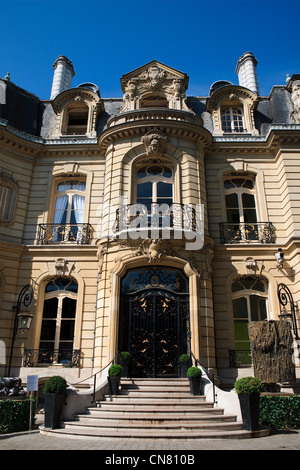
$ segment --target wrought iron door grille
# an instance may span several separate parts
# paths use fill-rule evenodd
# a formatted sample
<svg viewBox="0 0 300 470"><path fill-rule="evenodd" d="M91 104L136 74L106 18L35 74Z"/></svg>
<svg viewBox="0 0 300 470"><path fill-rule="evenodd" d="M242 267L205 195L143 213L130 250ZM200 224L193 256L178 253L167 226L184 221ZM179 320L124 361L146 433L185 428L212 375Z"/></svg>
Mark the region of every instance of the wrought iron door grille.
<svg viewBox="0 0 300 470"><path fill-rule="evenodd" d="M188 348L187 338L189 329L189 299L187 294L180 294L162 289L154 289L156 288L124 295L122 298L123 310L123 315L127 313L127 317L126 321L128 330L128 348L136 365L136 372L138 376L169 377L174 377L179 376L180 372L179 367L179 360L180 354L187 352Z"/></svg>

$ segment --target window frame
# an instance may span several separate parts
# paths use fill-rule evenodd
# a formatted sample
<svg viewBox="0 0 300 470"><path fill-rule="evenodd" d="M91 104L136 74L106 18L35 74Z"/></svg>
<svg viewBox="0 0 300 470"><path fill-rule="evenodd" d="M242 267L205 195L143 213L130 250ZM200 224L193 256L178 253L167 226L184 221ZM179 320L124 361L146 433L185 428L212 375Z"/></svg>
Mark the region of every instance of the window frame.
<svg viewBox="0 0 300 470"><path fill-rule="evenodd" d="M1 190L0 199L0 223L8 224L12 224L14 220L15 210L16 210L17 192L17 187L12 181L4 179L0 177L0 189L4 188L3 189L3 193L7 189L3 208L2 206L1 208L2 200L3 195ZM5 216L7 212L7 217Z"/></svg>

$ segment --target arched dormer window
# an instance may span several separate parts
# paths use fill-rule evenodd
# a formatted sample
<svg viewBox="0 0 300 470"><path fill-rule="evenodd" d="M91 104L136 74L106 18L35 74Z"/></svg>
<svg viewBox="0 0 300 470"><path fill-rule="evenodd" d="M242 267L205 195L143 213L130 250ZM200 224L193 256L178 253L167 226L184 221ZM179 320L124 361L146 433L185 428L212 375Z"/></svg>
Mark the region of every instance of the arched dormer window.
<svg viewBox="0 0 300 470"><path fill-rule="evenodd" d="M100 96L99 91L95 90L88 84L79 86L79 87L67 90L55 97L51 104L57 116L56 129L52 137L71 136L81 136L92 137L97 135L96 127L99 114L104 111L104 106Z"/></svg>
<svg viewBox="0 0 300 470"><path fill-rule="evenodd" d="M63 134L70 135L84 135L87 133L87 129L89 116L89 109L87 105L83 103L79 106L71 105L67 108L66 113L64 125L62 131Z"/></svg>
<svg viewBox="0 0 300 470"><path fill-rule="evenodd" d="M241 133L245 133L253 135L257 135L259 131L255 128L254 115L254 111L258 98L252 91L243 87L226 84L213 90L207 102L207 109L212 115L214 130L213 135L235 134L240 135Z"/></svg>

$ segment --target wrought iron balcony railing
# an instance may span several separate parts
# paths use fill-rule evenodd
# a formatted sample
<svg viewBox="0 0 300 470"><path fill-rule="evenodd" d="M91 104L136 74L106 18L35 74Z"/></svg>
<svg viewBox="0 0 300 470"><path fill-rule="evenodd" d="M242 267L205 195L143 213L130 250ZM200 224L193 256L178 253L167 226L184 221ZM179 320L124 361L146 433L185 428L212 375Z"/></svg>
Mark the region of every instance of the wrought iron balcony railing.
<svg viewBox="0 0 300 470"><path fill-rule="evenodd" d="M252 359L251 350L229 350L229 360L230 366L231 368L246 367L250 367L252 364Z"/></svg>
<svg viewBox="0 0 300 470"><path fill-rule="evenodd" d="M75 349L71 350L54 350L32 349L25 349L24 353L23 362L24 367L32 367L53 365L57 364L61 364L70 367L79 367L80 363L80 350Z"/></svg>
<svg viewBox="0 0 300 470"><path fill-rule="evenodd" d="M38 244L46 245L49 244L61 244L65 243L84 244L89 244L91 239L91 225L87 223L79 223L77 224L39 224L38 240Z"/></svg>
<svg viewBox="0 0 300 470"><path fill-rule="evenodd" d="M259 243L266 244L275 243L275 230L273 225L269 222L257 222L253 223L220 223L220 233L221 243Z"/></svg>
<svg viewBox="0 0 300 470"><path fill-rule="evenodd" d="M181 234L185 232L195 232L197 227L196 212L194 208L189 205L176 203L168 205L155 203L145 204L134 203L122 206L116 210L116 220L113 231L115 235L124 231L142 231L143 229L148 230L167 230L173 232L177 231Z"/></svg>

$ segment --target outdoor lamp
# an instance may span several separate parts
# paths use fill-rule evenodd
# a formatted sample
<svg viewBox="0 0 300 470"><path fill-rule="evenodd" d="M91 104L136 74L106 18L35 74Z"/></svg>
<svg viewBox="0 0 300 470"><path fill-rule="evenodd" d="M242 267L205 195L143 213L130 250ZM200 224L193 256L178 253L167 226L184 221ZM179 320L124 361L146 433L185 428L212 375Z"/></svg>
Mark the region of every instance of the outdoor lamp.
<svg viewBox="0 0 300 470"><path fill-rule="evenodd" d="M19 313L17 317L18 319L17 328L20 330L22 330L22 334L30 328L33 316L33 315L26 311L26 312Z"/></svg>
<svg viewBox="0 0 300 470"><path fill-rule="evenodd" d="M282 249L280 247L277 252L275 254L276 259L278 264L281 265L282 265L282 264L284 260L284 254Z"/></svg>

